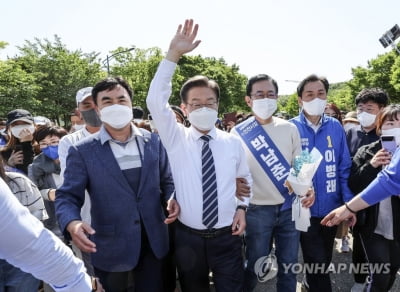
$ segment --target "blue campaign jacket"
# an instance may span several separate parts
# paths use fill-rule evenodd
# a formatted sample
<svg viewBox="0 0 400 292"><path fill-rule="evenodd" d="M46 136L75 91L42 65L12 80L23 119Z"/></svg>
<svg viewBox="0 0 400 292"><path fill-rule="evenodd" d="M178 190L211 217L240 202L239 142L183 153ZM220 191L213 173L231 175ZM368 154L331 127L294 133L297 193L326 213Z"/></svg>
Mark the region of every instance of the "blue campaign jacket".
<svg viewBox="0 0 400 292"><path fill-rule="evenodd" d="M324 217L332 210L340 206L344 203L352 199L353 195L348 186L348 179L351 168L351 161L344 131L342 126L336 119L323 115L322 118L322 123L316 134L308 124L303 112L300 115L290 120L296 125L299 131L303 150L308 149L310 152L315 146L319 151L323 158L318 168L313 180L313 184L316 196L316 200L311 208L311 216L316 217Z"/></svg>
<svg viewBox="0 0 400 292"><path fill-rule="evenodd" d="M93 265L102 270L112 272L119 272L131 270L137 265L140 254L141 246L142 226L144 226L152 249L157 258L162 258L167 254L169 247L167 225L163 222L165 218L162 202L167 200L174 191L174 187L166 152L160 141L159 136L139 128L144 137L137 136L144 154L139 185L137 194L130 186L119 166L112 152L109 142L101 143L98 133L88 137L69 149L64 176L64 184L56 191L56 212L60 227L66 237L71 238L65 227L73 220L80 220L80 210L83 204L85 195L85 189L87 189L91 199L91 225L97 233L89 237L96 243L97 252L91 254Z"/></svg>

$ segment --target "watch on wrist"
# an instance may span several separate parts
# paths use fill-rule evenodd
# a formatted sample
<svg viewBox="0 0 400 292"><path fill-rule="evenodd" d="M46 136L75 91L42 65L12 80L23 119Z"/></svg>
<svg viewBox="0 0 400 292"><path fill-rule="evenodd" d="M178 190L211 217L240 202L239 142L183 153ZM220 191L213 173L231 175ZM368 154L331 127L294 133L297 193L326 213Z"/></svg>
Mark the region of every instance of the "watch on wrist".
<svg viewBox="0 0 400 292"><path fill-rule="evenodd" d="M247 209L247 206L243 205L238 205L236 209L237 210L241 209L245 211L246 213Z"/></svg>

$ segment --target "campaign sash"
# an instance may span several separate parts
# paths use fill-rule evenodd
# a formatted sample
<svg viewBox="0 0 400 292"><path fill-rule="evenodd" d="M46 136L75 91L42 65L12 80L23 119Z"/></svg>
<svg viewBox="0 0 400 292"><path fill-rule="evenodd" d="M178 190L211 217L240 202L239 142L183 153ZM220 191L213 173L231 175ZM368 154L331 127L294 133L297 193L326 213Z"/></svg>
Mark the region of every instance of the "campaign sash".
<svg viewBox="0 0 400 292"><path fill-rule="evenodd" d="M291 208L293 197L289 195L288 189L285 186L285 182L290 170L290 165L265 131L255 118L251 117L236 127L236 130L248 148L264 171L284 198L285 200L281 209L282 211Z"/></svg>

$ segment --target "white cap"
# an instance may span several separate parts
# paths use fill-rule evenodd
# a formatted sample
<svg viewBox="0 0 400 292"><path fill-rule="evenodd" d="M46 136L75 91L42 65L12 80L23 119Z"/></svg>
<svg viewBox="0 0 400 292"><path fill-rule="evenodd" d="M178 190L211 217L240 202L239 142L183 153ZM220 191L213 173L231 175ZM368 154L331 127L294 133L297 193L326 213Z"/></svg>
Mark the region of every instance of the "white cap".
<svg viewBox="0 0 400 292"><path fill-rule="evenodd" d="M80 102L81 102L88 97L92 95L92 91L93 87L86 87L81 89L77 92L76 97L77 106L78 106Z"/></svg>

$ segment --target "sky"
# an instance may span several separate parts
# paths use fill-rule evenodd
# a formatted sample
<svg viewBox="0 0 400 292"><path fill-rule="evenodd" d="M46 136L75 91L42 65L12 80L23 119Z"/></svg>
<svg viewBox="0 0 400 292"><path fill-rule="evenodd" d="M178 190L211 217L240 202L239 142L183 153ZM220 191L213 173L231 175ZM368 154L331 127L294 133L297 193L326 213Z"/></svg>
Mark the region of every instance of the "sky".
<svg viewBox="0 0 400 292"><path fill-rule="evenodd" d="M366 67L369 60L390 51L390 47L385 49L378 40L384 33L396 24L400 24L400 0L248 0L244 1L230 0L111 0L15 0L3 1L0 20L0 40L10 44L0 52L0 60L18 55L17 47L23 45L25 40L32 41L36 38L54 40L54 35L58 35L69 50L79 49L86 53L98 52L103 60L113 50L119 47L135 47L143 49L159 46L165 53L178 25L188 18L192 18L200 26L198 36L202 42L191 54L206 57L224 58L228 65L238 64L241 73L249 77L261 73L268 74L278 82L280 94L291 94L295 92L298 81L313 73L327 77L331 83L346 81L352 78L351 69L358 66Z"/></svg>

